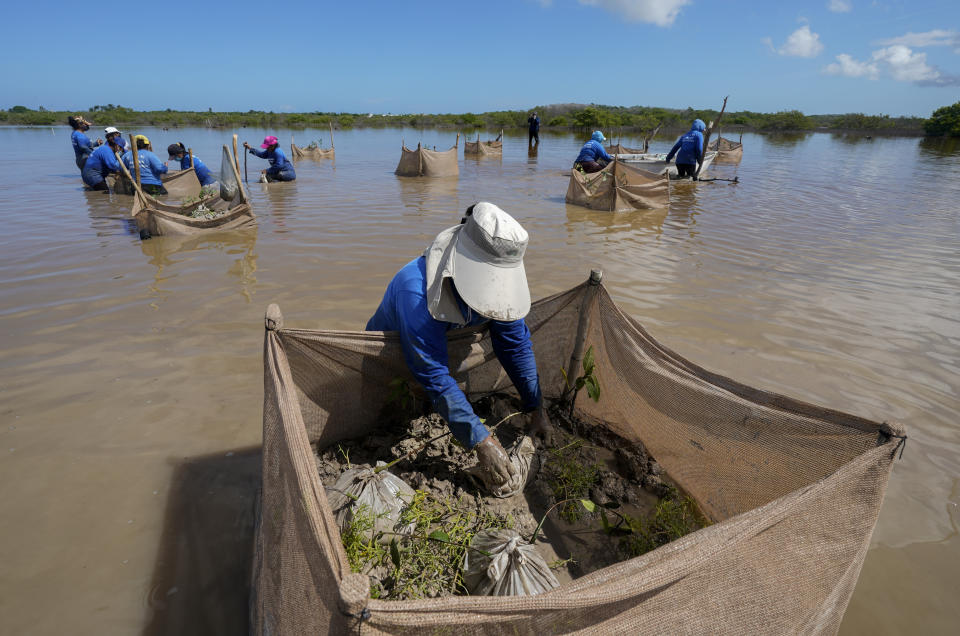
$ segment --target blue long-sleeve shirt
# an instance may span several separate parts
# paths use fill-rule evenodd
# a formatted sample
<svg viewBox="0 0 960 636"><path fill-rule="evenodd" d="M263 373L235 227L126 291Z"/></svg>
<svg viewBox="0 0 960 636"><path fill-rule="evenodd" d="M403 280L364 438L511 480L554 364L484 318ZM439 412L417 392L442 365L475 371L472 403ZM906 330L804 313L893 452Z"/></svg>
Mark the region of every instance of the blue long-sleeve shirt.
<svg viewBox="0 0 960 636"><path fill-rule="evenodd" d="M590 161L597 161L598 158L602 158L608 161L613 161L613 158L606 152L601 143L595 140L591 139L584 144L575 160L575 163Z"/></svg>
<svg viewBox="0 0 960 636"><path fill-rule="evenodd" d="M272 150L268 149L260 150L253 148L249 149L251 153L258 157L269 160L270 166L266 172L270 175L276 175L282 172L294 173L294 169L293 165L285 156L282 150L278 146Z"/></svg>
<svg viewBox="0 0 960 636"><path fill-rule="evenodd" d="M82 178L85 184L92 187L105 180L107 175L120 171L120 167L113 150L108 144L103 144L97 148L89 155L82 171Z"/></svg>
<svg viewBox="0 0 960 636"><path fill-rule="evenodd" d="M212 175L210 170L206 166L195 154L193 158L195 173L202 187L216 182L216 178ZM185 170L190 168L190 156L186 154L180 159L180 167Z"/></svg>
<svg viewBox="0 0 960 636"><path fill-rule="evenodd" d="M675 154L676 156L676 164L690 165L699 163L702 159L703 155L703 145L704 139L702 131L706 128L701 120L697 119L690 130L679 138L668 154L666 160L669 163Z"/></svg>
<svg viewBox="0 0 960 636"><path fill-rule="evenodd" d="M168 169L153 152L145 149L139 149L138 153L140 180L142 184L162 185L161 175L167 173ZM133 154L132 150L128 150L123 154L122 159L125 165L135 179L136 178L133 172Z"/></svg>
<svg viewBox="0 0 960 636"><path fill-rule="evenodd" d="M95 147L92 141L81 130L74 130L71 135L71 140L73 148L75 152L75 160L79 168L82 160L88 157L93 152Z"/></svg>
<svg viewBox="0 0 960 636"><path fill-rule="evenodd" d="M454 437L469 449L490 435L450 373L446 334L448 330L470 325L477 325L488 321L471 310L458 298L462 314L467 317L467 325L459 325L437 320L430 315L427 303L425 258L421 256L404 266L391 281L377 310L365 327L371 331L398 331L406 365L424 388L438 413L447 421ZM489 326L494 352L521 396L524 411L532 411L541 405L541 391L529 332L524 319L509 322L489 320Z"/></svg>

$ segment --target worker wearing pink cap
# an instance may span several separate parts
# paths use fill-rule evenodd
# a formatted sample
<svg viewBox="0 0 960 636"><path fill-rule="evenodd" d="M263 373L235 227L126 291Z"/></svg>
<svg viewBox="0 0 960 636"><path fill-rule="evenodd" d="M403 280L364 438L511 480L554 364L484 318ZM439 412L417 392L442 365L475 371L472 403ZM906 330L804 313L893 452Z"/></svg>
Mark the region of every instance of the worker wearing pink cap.
<svg viewBox="0 0 960 636"><path fill-rule="evenodd" d="M286 158L283 152L278 146L278 138L271 135L265 137L261 146L262 150L253 149L246 141L243 145L252 155L269 160L270 167L261 173L267 182L282 181L292 181L296 179L296 176L293 164Z"/></svg>

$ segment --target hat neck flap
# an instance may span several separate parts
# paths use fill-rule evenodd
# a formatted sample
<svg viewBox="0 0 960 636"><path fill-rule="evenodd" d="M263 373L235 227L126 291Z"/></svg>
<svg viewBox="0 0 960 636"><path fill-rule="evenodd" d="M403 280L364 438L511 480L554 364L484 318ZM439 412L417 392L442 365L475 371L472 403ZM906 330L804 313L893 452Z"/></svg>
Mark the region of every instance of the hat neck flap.
<svg viewBox="0 0 960 636"><path fill-rule="evenodd" d="M427 304L429 312L434 319L455 324L465 324L466 320L455 298L452 281L453 275L453 249L459 234L463 229L464 225L458 225L442 231L424 253L425 259Z"/></svg>

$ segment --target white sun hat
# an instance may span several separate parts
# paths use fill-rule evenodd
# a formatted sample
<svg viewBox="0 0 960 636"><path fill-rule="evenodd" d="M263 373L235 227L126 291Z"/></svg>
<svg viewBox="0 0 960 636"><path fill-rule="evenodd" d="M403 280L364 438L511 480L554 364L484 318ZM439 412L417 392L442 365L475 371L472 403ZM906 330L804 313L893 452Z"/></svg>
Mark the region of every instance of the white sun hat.
<svg viewBox="0 0 960 636"><path fill-rule="evenodd" d="M504 321L511 321L523 318L529 311L531 301L523 262L523 258L528 242L528 234L518 222L497 206L488 202L480 202L471 207L462 224L442 231L425 252L428 308L432 317L438 320L461 324L466 322L454 297L454 287L462 299L473 311L487 318Z"/></svg>

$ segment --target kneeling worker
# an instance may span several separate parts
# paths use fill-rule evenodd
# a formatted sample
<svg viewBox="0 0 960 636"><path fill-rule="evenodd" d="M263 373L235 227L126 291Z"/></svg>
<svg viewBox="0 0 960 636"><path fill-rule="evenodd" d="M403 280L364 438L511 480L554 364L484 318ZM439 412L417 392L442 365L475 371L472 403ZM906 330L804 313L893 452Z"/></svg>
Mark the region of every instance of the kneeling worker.
<svg viewBox="0 0 960 636"><path fill-rule="evenodd" d="M139 171L141 187L143 191L151 195L164 195L168 194L162 182L161 176L167 173L168 169L152 151L152 147L147 137L143 135L137 135L133 138L138 150ZM122 155L122 160L134 179L137 179L134 170L133 153L132 149L127 151Z"/></svg>
<svg viewBox="0 0 960 636"><path fill-rule="evenodd" d="M586 173L593 173L598 172L608 165L614 159L604 149L602 143L606 139L601 131L594 131L590 139L582 147L574 163L574 169L579 169Z"/></svg>
<svg viewBox="0 0 960 636"><path fill-rule="evenodd" d="M292 181L296 179L296 175L293 165L285 156L285 155L278 145L278 138L274 136L266 136L261 146L262 150L257 150L253 148L245 141L243 145L251 154L268 160L271 167L261 173L267 182L284 181Z"/></svg>
<svg viewBox="0 0 960 636"><path fill-rule="evenodd" d="M494 352L520 394L524 412L534 412L531 428L536 432L549 431L550 423L542 403L540 384L528 329L523 319L531 307L523 259L529 236L518 222L498 207L488 202L480 202L468 208L462 223L440 233L422 255L407 264L393 277L376 312L366 325L368 331L398 331L407 367L424 388L437 412L446 420L455 438L467 449L475 450L488 484L495 488L507 483L516 473L507 453L476 415L466 397L450 373L446 335L449 330L488 322Z"/></svg>

